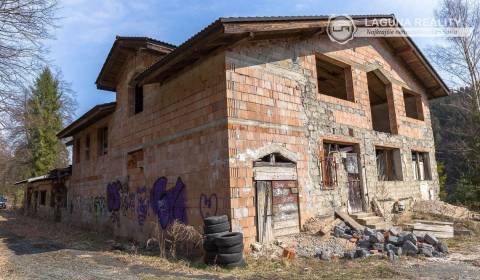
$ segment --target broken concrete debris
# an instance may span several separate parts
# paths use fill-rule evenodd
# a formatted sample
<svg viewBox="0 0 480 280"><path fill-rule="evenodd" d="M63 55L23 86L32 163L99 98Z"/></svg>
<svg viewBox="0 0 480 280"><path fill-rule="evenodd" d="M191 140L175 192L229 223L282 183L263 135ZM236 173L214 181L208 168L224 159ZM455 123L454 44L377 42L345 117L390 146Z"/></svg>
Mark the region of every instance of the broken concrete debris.
<svg viewBox="0 0 480 280"><path fill-rule="evenodd" d="M394 261L400 256L405 255L413 257L419 256L430 257L442 257L448 252L448 248L446 244L439 240L434 236L430 234L423 236L418 236L413 233L405 232L399 232L394 229L384 230L376 230L365 227L363 231L353 229L344 223L335 226L333 230L333 236L344 238L351 240L350 236L353 236L353 239L358 238L355 249L344 252L343 256L345 259L364 258L372 255L385 254L390 260ZM331 258L328 251L319 251L315 256L325 261Z"/></svg>
<svg viewBox="0 0 480 280"><path fill-rule="evenodd" d="M261 244L257 242L253 243L250 246L253 252L260 252L262 249L262 244Z"/></svg>

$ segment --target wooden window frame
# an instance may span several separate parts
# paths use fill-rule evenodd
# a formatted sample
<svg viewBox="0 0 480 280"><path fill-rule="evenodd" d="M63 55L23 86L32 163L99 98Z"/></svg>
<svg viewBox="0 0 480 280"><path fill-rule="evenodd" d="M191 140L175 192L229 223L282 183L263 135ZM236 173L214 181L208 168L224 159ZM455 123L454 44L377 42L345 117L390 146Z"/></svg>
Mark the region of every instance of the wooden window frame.
<svg viewBox="0 0 480 280"><path fill-rule="evenodd" d="M425 152L412 150L412 161L413 177L415 181L428 181L432 180L432 173L430 163L430 156L428 152ZM420 162L422 162L423 170L423 180L421 177L421 166Z"/></svg>
<svg viewBox="0 0 480 280"><path fill-rule="evenodd" d="M106 126L104 127L98 128L97 136L98 144L98 156L103 156L108 154L109 134L108 127Z"/></svg>
<svg viewBox="0 0 480 280"><path fill-rule="evenodd" d="M76 140L75 138L74 150L75 148L75 163L80 163L81 161L81 139L79 136Z"/></svg>
<svg viewBox="0 0 480 280"><path fill-rule="evenodd" d="M87 134L85 140L85 152L84 150L85 156L85 160L90 160L91 141L91 137L90 134Z"/></svg>
<svg viewBox="0 0 480 280"><path fill-rule="evenodd" d="M46 200L47 192L46 190L42 190L39 195L40 197L39 201L39 205L45 206L46 204Z"/></svg>
<svg viewBox="0 0 480 280"><path fill-rule="evenodd" d="M401 166L401 153L400 149L396 148L382 147L375 147L376 164L377 174L377 180L381 182L398 181L403 181L403 172ZM378 151L382 151L382 157L384 158L385 174L380 173L381 170L379 162L379 155ZM396 157L400 157L397 160ZM400 164L400 166L396 165Z"/></svg>

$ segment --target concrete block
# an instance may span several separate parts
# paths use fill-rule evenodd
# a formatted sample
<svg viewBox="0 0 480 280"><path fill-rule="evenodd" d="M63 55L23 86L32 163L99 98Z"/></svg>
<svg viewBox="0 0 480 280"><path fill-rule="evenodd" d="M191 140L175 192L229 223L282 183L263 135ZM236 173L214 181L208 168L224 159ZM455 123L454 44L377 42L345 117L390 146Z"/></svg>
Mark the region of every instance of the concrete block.
<svg viewBox="0 0 480 280"><path fill-rule="evenodd" d="M373 243L383 243L384 241L384 235L380 232L376 231L378 232L376 232L372 235L370 237L370 242Z"/></svg>
<svg viewBox="0 0 480 280"><path fill-rule="evenodd" d="M407 241L409 241L415 245L417 243L417 239L416 235L412 233L407 233L409 234L405 235L403 239L404 243Z"/></svg>
<svg viewBox="0 0 480 280"><path fill-rule="evenodd" d="M441 253L448 253L449 251L448 247L444 242L440 241L436 244L436 249Z"/></svg>
<svg viewBox="0 0 480 280"><path fill-rule="evenodd" d="M426 233L428 234L425 234L424 238L425 242L434 246L438 244L438 239L434 236L433 235Z"/></svg>
<svg viewBox="0 0 480 280"><path fill-rule="evenodd" d="M386 242L392 244L396 246L400 244L399 239L397 236L390 235L387 239Z"/></svg>
<svg viewBox="0 0 480 280"><path fill-rule="evenodd" d="M402 248L403 253L409 256L416 256L418 252L418 248L412 241L408 240L404 242Z"/></svg>

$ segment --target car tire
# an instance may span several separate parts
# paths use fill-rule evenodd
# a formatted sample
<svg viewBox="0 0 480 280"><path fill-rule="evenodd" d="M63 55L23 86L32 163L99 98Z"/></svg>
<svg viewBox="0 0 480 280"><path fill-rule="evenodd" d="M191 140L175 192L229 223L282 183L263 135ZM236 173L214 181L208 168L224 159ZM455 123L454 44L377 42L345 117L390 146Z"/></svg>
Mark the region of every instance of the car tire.
<svg viewBox="0 0 480 280"><path fill-rule="evenodd" d="M204 240L203 245L204 250L207 252L217 252L218 248L213 241L214 240Z"/></svg>
<svg viewBox="0 0 480 280"><path fill-rule="evenodd" d="M242 258L240 261L232 263L222 265L222 267L226 268L227 269L232 269L238 267L245 267L246 265L246 263L244 259Z"/></svg>
<svg viewBox="0 0 480 280"><path fill-rule="evenodd" d="M243 234L239 232L228 232L230 233L226 233L222 234L214 239L215 245L218 247L231 247L243 243Z"/></svg>
<svg viewBox="0 0 480 280"><path fill-rule="evenodd" d="M208 226L223 223L228 222L228 216L226 215L222 215L220 216L213 216L205 218L204 217L204 222L205 226Z"/></svg>
<svg viewBox="0 0 480 280"><path fill-rule="evenodd" d="M229 264L239 262L243 257L243 253L233 253L231 254L218 254L217 257L217 263L222 264Z"/></svg>
<svg viewBox="0 0 480 280"><path fill-rule="evenodd" d="M243 252L244 246L243 242L233 246L227 247L217 247L218 249L218 253L225 254L239 253Z"/></svg>
<svg viewBox="0 0 480 280"><path fill-rule="evenodd" d="M205 240L213 242L215 241L213 240L220 236L226 233L228 233L228 231L224 231L226 232L223 232L207 234L203 235L205 236Z"/></svg>
<svg viewBox="0 0 480 280"><path fill-rule="evenodd" d="M230 229L230 225L228 222L224 222L222 223L206 226L204 226L204 233L207 234L217 233L228 232Z"/></svg>

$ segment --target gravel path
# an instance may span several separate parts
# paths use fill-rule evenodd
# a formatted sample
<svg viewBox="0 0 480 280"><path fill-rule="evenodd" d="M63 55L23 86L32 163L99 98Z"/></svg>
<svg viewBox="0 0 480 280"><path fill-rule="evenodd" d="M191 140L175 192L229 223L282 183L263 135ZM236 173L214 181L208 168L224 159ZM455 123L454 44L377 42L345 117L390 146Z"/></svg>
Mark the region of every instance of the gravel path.
<svg viewBox="0 0 480 280"><path fill-rule="evenodd" d="M124 280L149 279L221 279L217 276L208 274L198 274L173 270L167 267L156 267L146 264L140 264L124 253L100 249L93 246L86 246L84 241L79 243L84 245L66 244L44 237L38 237L39 231L43 230L30 227L31 232L34 228L36 234L28 235L29 227L28 221L32 222L32 219L16 216L11 213L3 211L0 214L0 279L85 279L120 279ZM82 247L92 247L85 249L77 249Z"/></svg>
<svg viewBox="0 0 480 280"><path fill-rule="evenodd" d="M170 262L160 258L140 255L132 255L118 251L112 251L108 237L82 231L67 226L21 216L8 211L0 211L0 279L124 279L235 279L239 277L252 279L256 278L267 279L300 279L307 268L315 271L315 278L324 278L326 270L339 269L353 273L354 267L363 264L357 260L346 262L326 262L309 258L298 258L295 267L273 265L267 261L262 269L274 270L264 276L257 275L254 270L241 276L234 273L217 273L217 271L191 268L182 264ZM385 268L394 272L391 278L398 279L480 279L480 244L476 241L472 244L465 244L459 249L454 250L445 258L403 258L393 263L383 261ZM372 279L371 271L367 270L350 279ZM297 245L306 246L315 240L296 240ZM340 274L328 279L339 279ZM311 255L309 250L305 255ZM372 264L376 264L374 259Z"/></svg>

